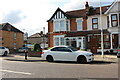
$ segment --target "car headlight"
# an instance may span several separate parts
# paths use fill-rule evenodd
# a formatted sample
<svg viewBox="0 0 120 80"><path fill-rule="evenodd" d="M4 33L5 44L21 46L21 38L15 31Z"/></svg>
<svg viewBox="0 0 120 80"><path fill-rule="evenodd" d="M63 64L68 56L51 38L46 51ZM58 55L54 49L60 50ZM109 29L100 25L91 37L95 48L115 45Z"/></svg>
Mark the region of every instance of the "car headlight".
<svg viewBox="0 0 120 80"><path fill-rule="evenodd" d="M91 57L93 55L86 55L87 57Z"/></svg>

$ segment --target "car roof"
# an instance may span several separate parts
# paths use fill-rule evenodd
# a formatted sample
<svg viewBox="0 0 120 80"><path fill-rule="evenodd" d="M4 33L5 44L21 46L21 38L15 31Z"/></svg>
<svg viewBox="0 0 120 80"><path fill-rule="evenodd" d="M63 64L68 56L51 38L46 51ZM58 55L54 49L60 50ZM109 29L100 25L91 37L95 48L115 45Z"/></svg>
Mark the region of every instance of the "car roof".
<svg viewBox="0 0 120 80"><path fill-rule="evenodd" d="M57 47L67 47L69 46L61 45L59 46L55 46L52 48Z"/></svg>

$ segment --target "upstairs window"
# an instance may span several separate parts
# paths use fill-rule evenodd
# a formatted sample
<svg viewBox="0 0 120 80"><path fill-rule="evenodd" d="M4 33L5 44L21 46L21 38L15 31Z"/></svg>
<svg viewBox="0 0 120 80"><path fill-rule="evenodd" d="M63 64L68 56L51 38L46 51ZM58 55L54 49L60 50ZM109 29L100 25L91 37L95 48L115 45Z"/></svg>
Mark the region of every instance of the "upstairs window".
<svg viewBox="0 0 120 80"><path fill-rule="evenodd" d="M65 31L66 30L65 27L65 21L64 20L60 20L60 24L59 22L60 26L60 31Z"/></svg>
<svg viewBox="0 0 120 80"><path fill-rule="evenodd" d="M107 16L107 27L109 27L109 16Z"/></svg>
<svg viewBox="0 0 120 80"><path fill-rule="evenodd" d="M98 18L93 18L92 21L92 28L94 29L98 29Z"/></svg>
<svg viewBox="0 0 120 80"><path fill-rule="evenodd" d="M58 20L55 20L54 23L54 32L65 31L69 31L69 21L67 20L62 19Z"/></svg>
<svg viewBox="0 0 120 80"><path fill-rule="evenodd" d="M112 27L114 27L118 26L118 19L117 14L112 14L111 17L111 23Z"/></svg>
<svg viewBox="0 0 120 80"><path fill-rule="evenodd" d="M82 23L82 21L84 20L81 19L77 20L77 31L82 31L83 30Z"/></svg>
<svg viewBox="0 0 120 80"><path fill-rule="evenodd" d="M16 39L16 33L14 33L14 39Z"/></svg>

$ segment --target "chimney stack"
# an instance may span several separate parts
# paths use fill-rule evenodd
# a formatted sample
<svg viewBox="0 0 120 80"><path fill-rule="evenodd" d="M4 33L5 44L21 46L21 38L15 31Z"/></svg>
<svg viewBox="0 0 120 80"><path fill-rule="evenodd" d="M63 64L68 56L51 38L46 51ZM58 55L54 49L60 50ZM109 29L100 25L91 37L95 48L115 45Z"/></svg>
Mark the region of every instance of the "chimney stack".
<svg viewBox="0 0 120 80"><path fill-rule="evenodd" d="M89 10L90 8L87 0L85 6L86 11L86 15L89 15Z"/></svg>

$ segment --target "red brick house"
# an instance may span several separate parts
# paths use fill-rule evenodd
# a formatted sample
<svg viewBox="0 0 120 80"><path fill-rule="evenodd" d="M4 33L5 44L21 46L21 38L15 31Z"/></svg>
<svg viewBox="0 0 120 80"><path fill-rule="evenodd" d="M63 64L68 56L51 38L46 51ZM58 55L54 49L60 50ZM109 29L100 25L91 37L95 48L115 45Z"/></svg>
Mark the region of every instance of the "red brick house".
<svg viewBox="0 0 120 80"><path fill-rule="evenodd" d="M67 45L82 49L86 49L93 52L93 53L97 53L101 48L101 29L99 21L100 17L100 9L99 7L95 7L89 6L88 2L86 2L85 7L85 9L71 11L65 12L58 8L52 16L48 21L48 46L51 47L61 45ZM106 6L102 6L102 18L103 24L102 24L104 36L104 46L105 50L117 48L118 44L120 44L120 40L119 31L115 31L115 30L119 30L120 28L119 22L120 18L120 11L117 12L117 16L111 16L111 15L110 11L112 10L111 6L112 7L116 6L117 7L119 6L120 2L113 2L113 4L111 5ZM114 25L114 28L112 28L111 23ZM111 37L111 32L112 34L112 40ZM113 31L109 31L112 29L113 29ZM119 5L117 6L115 5ZM112 19L113 17L113 21Z"/></svg>
<svg viewBox="0 0 120 80"><path fill-rule="evenodd" d="M0 25L0 46L6 47L10 49L10 50L14 50L19 48L23 46L24 42L24 35L23 37L24 33L23 32L16 28L12 25L8 23L3 23L1 24Z"/></svg>

